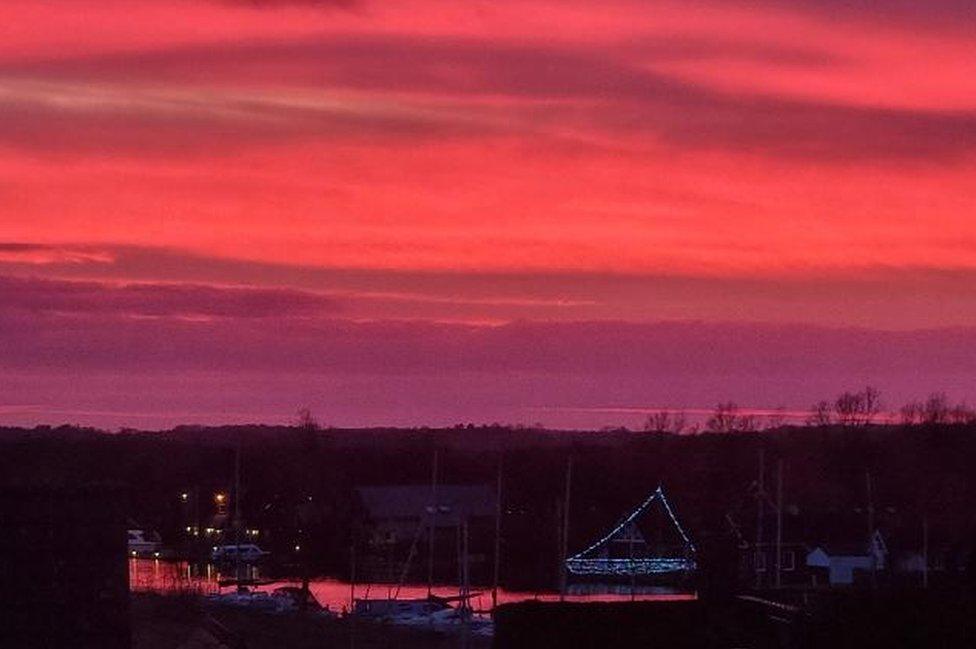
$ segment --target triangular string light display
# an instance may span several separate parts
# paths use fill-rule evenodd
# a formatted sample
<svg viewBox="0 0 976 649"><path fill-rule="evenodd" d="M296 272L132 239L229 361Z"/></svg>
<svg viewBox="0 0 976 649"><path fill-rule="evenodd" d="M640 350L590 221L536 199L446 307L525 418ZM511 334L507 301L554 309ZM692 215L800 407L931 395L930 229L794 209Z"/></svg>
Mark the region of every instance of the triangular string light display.
<svg viewBox="0 0 976 649"><path fill-rule="evenodd" d="M682 527L664 493L663 489L660 485L652 494L612 530L602 538L582 551L566 559L566 570L575 575L632 576L694 571L696 567L694 556L696 551L694 545ZM632 557L621 558L594 556L604 549L624 530L635 523L658 498L661 502L664 510L683 541L683 556L677 557Z"/></svg>

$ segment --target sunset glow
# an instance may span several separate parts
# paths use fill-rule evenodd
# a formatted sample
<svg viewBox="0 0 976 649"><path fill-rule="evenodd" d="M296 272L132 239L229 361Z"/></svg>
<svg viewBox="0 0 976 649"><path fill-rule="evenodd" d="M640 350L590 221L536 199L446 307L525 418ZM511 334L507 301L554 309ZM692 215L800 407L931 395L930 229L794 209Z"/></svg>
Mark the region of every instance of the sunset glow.
<svg viewBox="0 0 976 649"><path fill-rule="evenodd" d="M959 1L846 3L829 0L586 1L291 0L4 0L0 19L0 423L77 422L111 426L290 419L299 407L312 407L327 422L345 425L447 423L497 420L567 426L633 422L610 414L621 408L709 408L723 394L751 407L800 409L839 390L874 382L894 401L934 389L974 400L969 379L976 359L976 33L972 7Z"/></svg>

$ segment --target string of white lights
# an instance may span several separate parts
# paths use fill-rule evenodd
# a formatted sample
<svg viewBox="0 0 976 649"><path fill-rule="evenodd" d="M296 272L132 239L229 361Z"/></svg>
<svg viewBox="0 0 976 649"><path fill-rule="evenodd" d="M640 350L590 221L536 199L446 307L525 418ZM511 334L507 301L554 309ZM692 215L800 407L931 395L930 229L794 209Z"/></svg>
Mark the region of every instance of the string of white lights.
<svg viewBox="0 0 976 649"><path fill-rule="evenodd" d="M606 543L637 518L659 497L667 514L692 553L697 552L694 545L680 524L660 484L655 491L605 536L582 551L566 559L567 568L574 574L647 574L696 569L694 560L686 558L669 558L665 557L638 559L621 559L587 558L586 556Z"/></svg>
<svg viewBox="0 0 976 649"><path fill-rule="evenodd" d="M693 559L659 557L659 558L631 559L626 558L610 559L570 559L566 561L568 570L575 575L645 575L696 570L696 563Z"/></svg>

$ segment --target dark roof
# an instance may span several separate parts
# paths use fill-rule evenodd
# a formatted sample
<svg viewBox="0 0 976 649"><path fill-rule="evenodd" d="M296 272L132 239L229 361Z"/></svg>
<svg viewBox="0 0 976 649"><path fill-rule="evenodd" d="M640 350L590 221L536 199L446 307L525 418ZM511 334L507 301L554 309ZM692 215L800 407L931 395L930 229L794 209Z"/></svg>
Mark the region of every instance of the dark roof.
<svg viewBox="0 0 976 649"><path fill-rule="evenodd" d="M869 552L868 542L860 543L848 541L849 542L811 543L809 549L811 551L818 549L822 550L829 556L866 556Z"/></svg>
<svg viewBox="0 0 976 649"><path fill-rule="evenodd" d="M375 520L397 518L426 516L432 500L432 491L430 485L407 485L405 486L372 486L358 487L357 491L371 518ZM465 517L493 516L495 512L495 496L493 488L487 485L438 485L436 491L438 519L444 522Z"/></svg>
<svg viewBox="0 0 976 649"><path fill-rule="evenodd" d="M873 534L870 539L857 540L856 536L850 536L839 540L835 538L810 543L810 550L820 548L830 556L865 556L871 553L874 536ZM883 547L887 552L887 540L885 534L880 530L876 530L874 534L879 535Z"/></svg>

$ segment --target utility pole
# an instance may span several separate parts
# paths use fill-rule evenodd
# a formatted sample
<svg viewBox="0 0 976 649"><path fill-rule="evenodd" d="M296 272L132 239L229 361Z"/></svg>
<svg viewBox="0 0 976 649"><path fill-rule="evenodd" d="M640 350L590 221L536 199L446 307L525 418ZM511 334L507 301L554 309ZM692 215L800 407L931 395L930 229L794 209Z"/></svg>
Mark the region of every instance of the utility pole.
<svg viewBox="0 0 976 649"><path fill-rule="evenodd" d="M565 487L561 541L560 564L560 601L564 601L566 592L567 582L567 577L566 560L568 553L568 544L572 471L573 466L572 455L567 460Z"/></svg>
<svg viewBox="0 0 976 649"><path fill-rule="evenodd" d="M432 468L430 510L428 516L428 583L427 594L428 598L432 596L432 591L434 572L434 560L436 525L436 517L438 512L437 493L438 471L438 450L435 448L433 456Z"/></svg>
<svg viewBox="0 0 976 649"><path fill-rule="evenodd" d="M775 586L778 590L782 585L782 545L783 511L783 459L777 461L777 491L776 514L776 560Z"/></svg>

